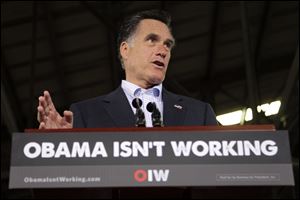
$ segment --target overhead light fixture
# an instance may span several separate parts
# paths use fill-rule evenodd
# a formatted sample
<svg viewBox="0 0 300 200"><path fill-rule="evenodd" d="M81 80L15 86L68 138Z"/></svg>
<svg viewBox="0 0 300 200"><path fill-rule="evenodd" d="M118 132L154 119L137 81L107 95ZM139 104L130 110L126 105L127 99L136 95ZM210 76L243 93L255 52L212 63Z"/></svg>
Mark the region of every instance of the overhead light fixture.
<svg viewBox="0 0 300 200"><path fill-rule="evenodd" d="M241 120L242 114L242 110L237 110L239 111L236 111L228 113L221 115L219 115L216 117L219 122L223 125L226 126L226 125L230 125L239 124Z"/></svg>
<svg viewBox="0 0 300 200"><path fill-rule="evenodd" d="M263 104L259 106L257 106L257 110L258 112L262 112L262 110L265 114L265 116L267 116L274 115L278 113L281 105L281 101L278 100L278 101L271 102L270 104L268 103Z"/></svg>
<svg viewBox="0 0 300 200"><path fill-rule="evenodd" d="M246 109L246 114L243 115L243 112L242 110L239 110L232 112L220 115L217 116L217 120L223 125L225 126L230 125L240 124L242 122L241 121L250 121L253 119L253 115L251 107ZM281 105L281 101L278 100L270 103L267 103L257 106L257 110L260 114L260 112L264 112L266 117L267 116L274 115L278 113ZM244 116L245 117L244 120L242 120L242 117Z"/></svg>

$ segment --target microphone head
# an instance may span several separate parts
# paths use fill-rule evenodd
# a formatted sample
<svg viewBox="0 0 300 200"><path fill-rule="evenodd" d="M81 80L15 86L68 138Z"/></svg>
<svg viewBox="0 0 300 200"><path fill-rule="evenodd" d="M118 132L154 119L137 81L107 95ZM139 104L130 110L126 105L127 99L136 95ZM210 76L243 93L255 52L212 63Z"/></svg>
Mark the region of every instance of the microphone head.
<svg viewBox="0 0 300 200"><path fill-rule="evenodd" d="M149 102L146 107L147 110L152 113L154 111L155 105L154 103Z"/></svg>
<svg viewBox="0 0 300 200"><path fill-rule="evenodd" d="M134 98L136 99L133 99L132 104L134 108L140 108L142 105L142 100L138 98Z"/></svg>

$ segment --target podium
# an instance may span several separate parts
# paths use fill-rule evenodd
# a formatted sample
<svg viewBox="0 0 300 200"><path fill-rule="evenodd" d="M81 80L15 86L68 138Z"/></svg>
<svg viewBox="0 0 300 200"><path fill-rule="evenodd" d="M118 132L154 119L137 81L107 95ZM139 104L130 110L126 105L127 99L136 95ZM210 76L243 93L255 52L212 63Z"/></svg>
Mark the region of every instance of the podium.
<svg viewBox="0 0 300 200"><path fill-rule="evenodd" d="M252 195L259 195L263 198L272 193L271 188L289 187L294 185L294 181L290 153L288 135L287 131L278 131L271 125L246 126L225 127L214 126L147 128L121 128L77 129L43 130L28 129L23 133L13 133L13 139L9 188L14 189L33 189L37 198L115 198L119 199L130 198L223 198L248 198Z"/></svg>

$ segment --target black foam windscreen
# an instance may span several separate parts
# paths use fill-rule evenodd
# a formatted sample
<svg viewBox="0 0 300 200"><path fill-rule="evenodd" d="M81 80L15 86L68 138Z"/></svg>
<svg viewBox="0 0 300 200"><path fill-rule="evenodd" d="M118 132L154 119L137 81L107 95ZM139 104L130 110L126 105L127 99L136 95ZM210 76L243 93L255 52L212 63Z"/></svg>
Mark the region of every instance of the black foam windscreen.
<svg viewBox="0 0 300 200"><path fill-rule="evenodd" d="M142 105L142 100L138 98L134 98L136 99L133 99L132 104L134 108L140 108Z"/></svg>
<svg viewBox="0 0 300 200"><path fill-rule="evenodd" d="M147 110L152 113L154 111L154 107L155 105L153 103L149 102L146 107Z"/></svg>

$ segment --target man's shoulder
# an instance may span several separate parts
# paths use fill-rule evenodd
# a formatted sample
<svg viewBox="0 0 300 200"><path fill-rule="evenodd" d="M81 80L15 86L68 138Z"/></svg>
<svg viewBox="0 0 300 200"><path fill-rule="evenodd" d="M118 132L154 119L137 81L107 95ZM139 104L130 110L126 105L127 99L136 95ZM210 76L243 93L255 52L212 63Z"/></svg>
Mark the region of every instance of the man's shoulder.
<svg viewBox="0 0 300 200"><path fill-rule="evenodd" d="M100 96L94 97L79 101L72 103L71 107L73 105L74 107L74 105L78 106L83 105L90 105L101 102L104 100L106 95L102 95Z"/></svg>
<svg viewBox="0 0 300 200"><path fill-rule="evenodd" d="M179 101L181 101L187 104L191 104L194 105L194 104L207 105L208 103L201 100L199 100L195 98L179 94L174 93L168 90L164 89L163 92L164 90L164 95L168 95L170 97Z"/></svg>
<svg viewBox="0 0 300 200"><path fill-rule="evenodd" d="M98 104L102 102L106 102L113 98L115 98L115 96L118 96L121 91L119 86L118 88L117 88L113 91L109 93L87 99L73 103L71 106L84 106Z"/></svg>

